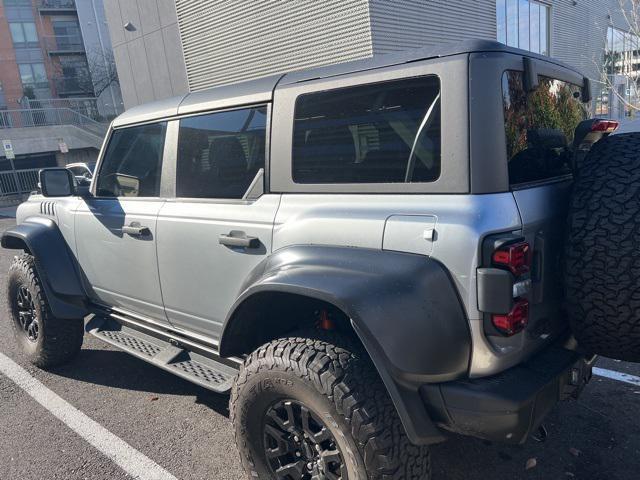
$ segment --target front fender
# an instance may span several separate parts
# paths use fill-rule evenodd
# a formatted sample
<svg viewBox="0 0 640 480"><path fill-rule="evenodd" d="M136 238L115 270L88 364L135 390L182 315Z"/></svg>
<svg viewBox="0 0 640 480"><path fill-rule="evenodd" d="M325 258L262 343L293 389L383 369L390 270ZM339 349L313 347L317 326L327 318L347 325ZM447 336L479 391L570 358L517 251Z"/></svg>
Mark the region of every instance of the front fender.
<svg viewBox="0 0 640 480"><path fill-rule="evenodd" d="M471 354L471 336L468 321L454 285L446 269L437 261L418 255L369 249L317 246L294 246L277 251L254 270L225 322L220 347L221 355L233 354L235 339L231 333L236 312L247 299L261 292L270 291L294 293L318 299L334 305L349 316L356 332L370 355L391 395L410 437L416 443L425 443L428 427L418 389L422 384L451 381L466 376Z"/></svg>
<svg viewBox="0 0 640 480"><path fill-rule="evenodd" d="M30 252L36 260L36 267L51 309L54 316L58 318L82 318L89 313L86 303L86 294L79 279L72 255L56 223L52 219L41 217L29 217L24 222L9 229L3 233L0 242L1 246L8 249L21 249Z"/></svg>

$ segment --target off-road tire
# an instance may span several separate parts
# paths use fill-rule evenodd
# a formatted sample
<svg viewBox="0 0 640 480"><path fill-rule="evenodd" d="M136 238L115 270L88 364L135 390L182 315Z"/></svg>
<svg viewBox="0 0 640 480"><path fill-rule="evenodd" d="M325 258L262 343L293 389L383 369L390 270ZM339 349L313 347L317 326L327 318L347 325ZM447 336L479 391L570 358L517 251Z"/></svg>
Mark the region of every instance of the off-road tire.
<svg viewBox="0 0 640 480"><path fill-rule="evenodd" d="M431 477L429 448L425 446L416 446L410 443L392 402L378 374L366 353L358 343L346 337L327 332L311 331L294 337L275 340L262 346L248 357L241 368L232 390L230 411L235 430L235 437L243 466L250 477L265 480L274 478L264 451L262 424L267 405L277 399L291 399L303 402L316 412L320 412L326 424L337 439L347 466L349 480L372 480L427 479Z"/></svg>
<svg viewBox="0 0 640 480"><path fill-rule="evenodd" d="M588 352L627 361L640 362L640 250L637 243L640 238L640 133L611 136L597 143L578 168L571 204L566 247L565 277L567 309L571 326L580 346Z"/></svg>
<svg viewBox="0 0 640 480"><path fill-rule="evenodd" d="M36 269L36 263L34 257L28 254L23 254L15 257L8 274L7 283L7 304L15 338L20 351L33 365L44 369L67 363L77 355L81 348L83 340L84 329L83 319L57 319L51 313L44 290ZM35 313L38 323L38 335L35 341L29 339L24 329L21 328L18 311L18 292L21 287L25 287L32 299Z"/></svg>

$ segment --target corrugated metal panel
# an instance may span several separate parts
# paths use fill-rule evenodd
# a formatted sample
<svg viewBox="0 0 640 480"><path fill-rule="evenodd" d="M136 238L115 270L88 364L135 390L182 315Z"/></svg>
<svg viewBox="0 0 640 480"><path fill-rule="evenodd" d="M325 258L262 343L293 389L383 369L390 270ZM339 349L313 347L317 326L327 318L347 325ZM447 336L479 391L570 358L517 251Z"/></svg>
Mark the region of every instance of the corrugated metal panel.
<svg viewBox="0 0 640 480"><path fill-rule="evenodd" d="M217 85L298 69L347 61L372 55L371 31L369 17L369 5L367 0L353 0L346 2L340 0L279 2L261 0L252 2L193 0L176 0L176 6L190 89L194 91Z"/></svg>
<svg viewBox="0 0 640 480"><path fill-rule="evenodd" d="M599 79L603 56L607 29L610 23L624 29L629 30L620 9L619 0L581 0L574 5L573 0L553 0L551 4L552 17L551 24L552 33L551 42L552 55L557 58L577 68L586 75L594 79ZM612 20L608 19L611 13Z"/></svg>
<svg viewBox="0 0 640 480"><path fill-rule="evenodd" d="M496 39L496 8L495 0L370 0L373 46L374 54L391 52L405 49L429 46L469 39Z"/></svg>

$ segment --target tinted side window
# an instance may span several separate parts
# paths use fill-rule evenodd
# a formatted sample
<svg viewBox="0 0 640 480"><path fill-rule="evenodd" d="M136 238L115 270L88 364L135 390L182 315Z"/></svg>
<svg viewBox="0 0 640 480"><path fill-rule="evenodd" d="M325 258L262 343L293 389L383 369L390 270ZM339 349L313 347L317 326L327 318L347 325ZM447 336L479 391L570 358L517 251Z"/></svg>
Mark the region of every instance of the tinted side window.
<svg viewBox="0 0 640 480"><path fill-rule="evenodd" d="M165 122L133 127L118 129L113 132L104 157L98 178L96 192L98 196L109 197L159 197L162 160L166 126Z"/></svg>
<svg viewBox="0 0 640 480"><path fill-rule="evenodd" d="M440 83L436 75L353 87L302 95L297 99L295 111L293 148L293 180L298 183L326 184L331 183L388 183L433 182L439 177L441 164L441 148Z"/></svg>
<svg viewBox="0 0 640 480"><path fill-rule="evenodd" d="M266 127L267 107L255 107L191 117L180 120L178 147L177 180L176 192L178 197L191 198L220 198L237 199L242 198L260 168L264 168L265 162Z"/></svg>
<svg viewBox="0 0 640 480"><path fill-rule="evenodd" d="M524 88L522 72L508 71L503 75L503 93L509 176L512 185L544 180L571 173L571 152L570 148L575 136L575 130L579 123L588 117L588 113L581 102L581 88L575 85L546 77L539 77L540 86L534 91L527 94Z"/></svg>

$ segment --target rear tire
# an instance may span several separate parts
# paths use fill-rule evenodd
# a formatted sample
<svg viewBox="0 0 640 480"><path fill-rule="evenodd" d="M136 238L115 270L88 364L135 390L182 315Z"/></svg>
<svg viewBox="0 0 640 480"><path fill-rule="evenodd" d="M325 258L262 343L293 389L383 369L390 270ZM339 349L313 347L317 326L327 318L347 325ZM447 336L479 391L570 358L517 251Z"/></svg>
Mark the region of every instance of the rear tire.
<svg viewBox="0 0 640 480"><path fill-rule="evenodd" d="M83 342L84 326L83 319L56 319L51 313L42 284L37 273L34 257L28 254L23 254L15 257L8 274L7 301L15 339L22 354L34 365L41 368L48 368L68 362L74 358L80 350Z"/></svg>
<svg viewBox="0 0 640 480"><path fill-rule="evenodd" d="M251 477L263 480L289 477L274 474L279 467L293 463L299 458L302 474L295 473L291 478L310 478L316 465L329 469L329 474L317 478L346 478L350 480L415 479L430 479L430 457L428 447L411 445L388 394L369 358L359 345L353 344L346 338L322 332L313 332L309 335L275 340L256 350L244 363L232 390L231 403L231 417L235 427L236 442L244 468ZM280 429L272 436L268 433L287 420L302 417L303 408L309 409L313 433L325 427L331 435L332 440L323 442L320 447L339 451L339 455L329 454L331 458L341 460L326 464L305 455L318 449L317 444L309 441L308 429L295 427ZM278 453L291 452L269 458L265 450L278 447ZM297 421L290 421L287 425L295 425ZM297 436L303 441L296 444ZM281 442L273 441L275 435Z"/></svg>
<svg viewBox="0 0 640 480"><path fill-rule="evenodd" d="M635 133L608 137L597 143L580 166L575 182L570 214L566 253L565 275L567 306L571 327L581 347L589 352L617 359L636 362L640 361L640 252L638 248L640 236L640 134Z"/></svg>

